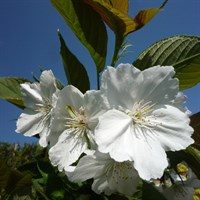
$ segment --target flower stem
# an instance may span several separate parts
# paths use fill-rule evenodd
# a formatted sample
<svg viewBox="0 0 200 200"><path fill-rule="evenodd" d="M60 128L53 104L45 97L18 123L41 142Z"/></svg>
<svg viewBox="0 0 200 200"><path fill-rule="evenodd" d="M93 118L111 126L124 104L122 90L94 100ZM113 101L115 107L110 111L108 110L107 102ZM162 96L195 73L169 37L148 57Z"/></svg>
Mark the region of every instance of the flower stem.
<svg viewBox="0 0 200 200"><path fill-rule="evenodd" d="M97 90L101 89L100 88L100 75L97 69Z"/></svg>
<svg viewBox="0 0 200 200"><path fill-rule="evenodd" d="M113 66L114 67L118 59L118 55L119 51L121 48L123 43L124 37L116 34L115 37L115 46L114 53L112 59L111 66Z"/></svg>

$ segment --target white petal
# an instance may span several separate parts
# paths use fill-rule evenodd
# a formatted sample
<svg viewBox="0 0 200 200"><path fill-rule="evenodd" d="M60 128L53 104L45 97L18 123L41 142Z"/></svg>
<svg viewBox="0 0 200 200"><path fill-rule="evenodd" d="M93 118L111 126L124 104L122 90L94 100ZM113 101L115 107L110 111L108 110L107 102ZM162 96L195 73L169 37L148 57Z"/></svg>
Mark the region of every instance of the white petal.
<svg viewBox="0 0 200 200"><path fill-rule="evenodd" d="M76 168L76 166L69 166L65 167L64 171L67 176L70 181L71 179L71 178L73 175Z"/></svg>
<svg viewBox="0 0 200 200"><path fill-rule="evenodd" d="M77 161L79 157L87 148L87 143L85 139L86 138L76 136L72 130L65 130L60 136L57 143L52 147L50 148L49 153L49 157L52 164L52 165L57 166L59 167L57 168L61 171L66 167L67 167Z"/></svg>
<svg viewBox="0 0 200 200"><path fill-rule="evenodd" d="M108 105L107 107L105 100L102 96L100 92L101 91L96 91L92 90L94 91L87 91L84 96L84 102L85 114L87 118L87 123L90 129L93 131L98 122L98 117L104 113L108 109Z"/></svg>
<svg viewBox="0 0 200 200"><path fill-rule="evenodd" d="M45 125L43 119L43 113L39 112L36 112L30 109L26 109L25 108L24 113L22 113L18 119L16 124L17 126L16 132L19 133L24 133L25 136L32 136L41 133Z"/></svg>
<svg viewBox="0 0 200 200"><path fill-rule="evenodd" d="M130 154L132 154L132 157L134 162L134 166L136 170L137 170L140 177L145 180L155 179L160 178L163 174L165 169L168 165L167 157L165 152L163 148L162 148L157 140L155 140L149 136L152 132L146 133L150 130L142 130L138 128L137 132L136 130L132 132L132 139L127 140L127 146L130 150ZM137 135L142 135L142 137L138 137ZM142 132L140 133L139 134L139 129Z"/></svg>
<svg viewBox="0 0 200 200"><path fill-rule="evenodd" d="M55 131L55 128L53 132L53 130L50 130L50 132L48 136L49 146L50 148L54 146L58 141L59 137L62 133L62 132ZM53 125L50 127L55 127Z"/></svg>
<svg viewBox="0 0 200 200"><path fill-rule="evenodd" d="M37 104L42 104L44 103L42 98L41 96L41 92L39 83L32 83L34 84L29 83L25 83L20 85L21 87L21 91L23 96L23 100L26 107L30 108L35 109L38 107Z"/></svg>
<svg viewBox="0 0 200 200"><path fill-rule="evenodd" d="M114 192L109 188L107 178L104 176L100 177L99 177L95 179L92 185L92 190L98 194L100 194L104 192L106 195L109 195Z"/></svg>
<svg viewBox="0 0 200 200"><path fill-rule="evenodd" d="M54 119L60 121L58 120L67 121L64 119L68 116L69 116L67 109L66 111L66 106L72 106L77 112L79 109L83 104L83 94L76 88L74 86L68 85L60 91L59 91L56 104L54 111L53 115L52 113ZM56 126L56 124L61 124L56 121L55 120L54 125ZM58 128L59 127L55 127L55 129L57 130ZM63 125L62 127L64 128ZM62 132L62 129L61 130Z"/></svg>
<svg viewBox="0 0 200 200"><path fill-rule="evenodd" d="M109 153L111 157L117 161L122 162L128 160L132 160L129 155L130 154L125 141L130 139L128 138L131 133L130 124L132 124L132 119L127 115L117 110L112 109L114 110L107 111L106 113L99 117L99 123L96 128L95 131L95 138L97 145L98 143L99 151L105 153Z"/></svg>
<svg viewBox="0 0 200 200"><path fill-rule="evenodd" d="M136 101L140 101L145 99L160 103L172 101L178 92L178 79L173 78L175 71L174 73L173 67L167 66L163 67L157 66L149 68L143 71L140 71L131 65L129 64L120 64L116 69L111 67L106 70L102 76L102 85L101 90L105 95L108 99L108 101L112 107L117 108L121 107L131 110L133 105Z"/></svg>
<svg viewBox="0 0 200 200"><path fill-rule="evenodd" d="M59 104L60 103L64 104L66 106L72 106L77 110L83 105L83 101L84 95L75 87L71 85L69 85L67 86L61 90L60 95L59 93L58 102L59 100L58 106Z"/></svg>
<svg viewBox="0 0 200 200"><path fill-rule="evenodd" d="M167 151L171 150L172 151L177 151L183 149L184 149L194 142L191 136L193 132L193 127L189 126L189 122L190 120L187 114L179 110L179 109L169 105L160 108L154 111L153 113L156 117L159 124L155 127L154 134L155 138L159 141L163 148Z"/></svg>
<svg viewBox="0 0 200 200"><path fill-rule="evenodd" d="M184 105L187 99L187 95L186 97L182 92L178 92L178 93L175 98L172 102L173 106L177 107L178 108L183 112L184 112L189 116L191 116L192 112L191 114L191 110L190 112L187 107Z"/></svg>
<svg viewBox="0 0 200 200"><path fill-rule="evenodd" d="M50 142L50 146L52 146L56 144L58 140L58 139L61 134L66 128L66 121L67 111L65 109L61 109L61 106L60 109L57 105L54 110L52 114L51 129L50 133L48 137Z"/></svg>
<svg viewBox="0 0 200 200"><path fill-rule="evenodd" d="M56 92L57 90L56 84L56 80L51 70L45 71L43 71L40 77L40 83L41 91L44 96L45 97L51 100L52 98L52 94Z"/></svg>
<svg viewBox="0 0 200 200"><path fill-rule="evenodd" d="M103 192L108 195L110 195L112 192L109 187L108 184L106 174L106 170L105 168L108 163L111 160L108 154L103 154L99 152L95 152L95 154L93 155L88 155L81 158L72 176L69 177L71 181L79 182L82 181L93 178L94 180L93 184L92 185L92 190L99 194Z"/></svg>
<svg viewBox="0 0 200 200"><path fill-rule="evenodd" d="M73 86L69 85L70 86L67 86L58 92L58 96L56 100L57 100L55 108L53 109L52 118L51 132L49 138L51 146L55 144L56 143L59 136L66 128L66 117L70 117L68 111L66 110L66 106L71 106L77 110L78 112L79 108L83 105L83 95L78 89Z"/></svg>
<svg viewBox="0 0 200 200"><path fill-rule="evenodd" d="M133 101L135 97L135 94L131 91L133 91L133 87L136 88L138 87L138 80L137 78L140 73L140 71L129 64L120 64L116 69L112 67L108 67L108 69L103 72L102 77L102 83L101 90L105 95L107 97L108 101L112 107L117 108L120 106L127 109L131 109L133 105Z"/></svg>
<svg viewBox="0 0 200 200"><path fill-rule="evenodd" d="M111 189L114 191L121 193L125 195L131 196L135 193L140 179L139 178L138 174L134 168L133 163L132 163L128 161L121 164L121 166L117 169L115 168L112 172L112 176L110 176L108 182L110 190Z"/></svg>
<svg viewBox="0 0 200 200"><path fill-rule="evenodd" d="M174 78L173 77L175 73L174 68L170 66L163 66L165 67L159 66L155 66L142 71L141 76L139 83L140 85L137 92L137 97L141 99L145 99L152 100L155 102L160 103L164 103L169 102L174 99L178 92L179 88L179 84L178 79Z"/></svg>
<svg viewBox="0 0 200 200"><path fill-rule="evenodd" d="M68 114L65 108L64 108L57 106L56 106L52 113L52 118L50 130L51 130L49 136L48 135L48 139L50 142L50 146L52 146L56 144L58 140L58 139L61 134L66 128L66 118L68 115Z"/></svg>
<svg viewBox="0 0 200 200"><path fill-rule="evenodd" d="M48 143L49 142L48 137L50 133L50 129L49 126L44 126L42 132L38 135L40 136L39 141L40 146L45 147L47 147Z"/></svg>
<svg viewBox="0 0 200 200"><path fill-rule="evenodd" d="M85 157L81 158L73 174L73 176L69 179L74 182L79 182L84 181L89 179L94 178L94 177L98 170L102 169L104 166L105 165L100 165L97 160L96 160L94 155L90 155L86 156L83 156Z"/></svg>

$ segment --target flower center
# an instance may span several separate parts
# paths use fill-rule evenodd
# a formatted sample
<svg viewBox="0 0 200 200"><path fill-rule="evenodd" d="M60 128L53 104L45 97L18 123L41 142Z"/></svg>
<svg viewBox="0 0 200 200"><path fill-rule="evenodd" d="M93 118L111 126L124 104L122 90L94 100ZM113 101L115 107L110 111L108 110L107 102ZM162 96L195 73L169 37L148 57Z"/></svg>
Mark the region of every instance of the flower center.
<svg viewBox="0 0 200 200"><path fill-rule="evenodd" d="M43 120L42 118L41 123L43 122L43 123L47 124L48 127L49 123L49 120L51 115L50 113L52 109L52 106L50 101L47 97L46 99L45 97L44 102L43 104L36 104L36 106L39 106L34 110L37 112L42 112L43 114Z"/></svg>
<svg viewBox="0 0 200 200"><path fill-rule="evenodd" d="M69 117L65 117L66 121L65 127L72 130L71 132L77 136L80 137L84 137L86 140L88 148L91 149L91 145L90 140L88 136L88 129L89 131L87 124L85 114L84 107L80 107L78 111L76 110L71 106L67 106L64 108L68 111Z"/></svg>
<svg viewBox="0 0 200 200"><path fill-rule="evenodd" d="M38 106L36 110L35 111L43 112L47 114L51 111L52 107L50 100L47 98L44 99L44 104L35 104Z"/></svg>
<svg viewBox="0 0 200 200"><path fill-rule="evenodd" d="M106 172L106 176L109 177L111 176L112 178L115 182L117 185L120 181L124 180L128 180L126 179L132 178L133 169L133 165L128 161L123 162L119 162L113 161L107 169Z"/></svg>
<svg viewBox="0 0 200 200"><path fill-rule="evenodd" d="M153 106L156 104L151 101L149 101L145 103L144 100L142 100L135 103L134 102L133 108L131 112L128 112L128 115L132 118L134 125L139 125L141 127L149 128L153 127L157 125L155 116L151 114Z"/></svg>
<svg viewBox="0 0 200 200"><path fill-rule="evenodd" d="M84 132L86 128L86 122L84 112L84 108L82 107L81 106L77 112L72 106L66 106L65 110L66 109L67 110L70 117L67 117L66 120L67 120L65 126L68 127L66 128L83 129Z"/></svg>

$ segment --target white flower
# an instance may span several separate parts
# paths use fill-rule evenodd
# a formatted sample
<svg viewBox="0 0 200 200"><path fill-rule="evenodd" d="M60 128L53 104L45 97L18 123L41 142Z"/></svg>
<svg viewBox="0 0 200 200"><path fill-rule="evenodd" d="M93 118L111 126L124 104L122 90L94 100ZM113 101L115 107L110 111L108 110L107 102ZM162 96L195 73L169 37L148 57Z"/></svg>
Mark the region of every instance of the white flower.
<svg viewBox="0 0 200 200"><path fill-rule="evenodd" d="M52 128L50 136L50 145L52 146L49 151L49 157L53 165L58 167L60 171L64 170L68 171L68 167L78 159L81 154L85 152L89 149L94 145L93 136L93 131L95 127L98 122L98 116L104 112L102 100L103 101L98 91L88 91L83 95L78 89L71 85L64 88L60 91L55 109L55 111L53 115Z"/></svg>
<svg viewBox="0 0 200 200"><path fill-rule="evenodd" d="M121 64L116 68L110 67L102 74L102 84L101 91L103 96L107 98L107 102L110 106L110 110L99 117L99 123L95 130L95 138L99 151L103 153L109 153L112 158L119 162L128 161L134 161L134 166L142 179L149 180L152 178L158 178L162 176L165 169L168 165L167 157L165 151L177 151L185 148L194 142L191 136L193 130L189 125L190 121L187 112L183 111L185 97L182 101L178 93L178 80L173 77L175 73L173 67L167 66L163 67L157 66L141 71L129 64Z"/></svg>
<svg viewBox="0 0 200 200"><path fill-rule="evenodd" d="M56 80L51 70L47 71L43 71L40 78L40 83L27 83L21 84L21 90L25 107L24 111L20 116L17 121L17 127L16 132L20 133L24 133L25 136L29 136L29 137L34 135L39 134L40 138L39 140L39 144L44 147L47 146L48 142L48 136L50 132L51 116L52 111L55 104L58 90L56 86Z"/></svg>
<svg viewBox="0 0 200 200"><path fill-rule="evenodd" d="M93 178L92 190L99 194L103 192L108 195L112 194L117 192L122 194L131 196L132 195L136 192L136 188L138 185L139 177L137 172L134 168L133 163L129 161L121 162L116 162L115 160L111 159L109 155L107 154L103 154L99 152L97 152L93 155L88 155L81 158L73 174L70 178L70 180L74 182L78 182L85 181L85 180Z"/></svg>

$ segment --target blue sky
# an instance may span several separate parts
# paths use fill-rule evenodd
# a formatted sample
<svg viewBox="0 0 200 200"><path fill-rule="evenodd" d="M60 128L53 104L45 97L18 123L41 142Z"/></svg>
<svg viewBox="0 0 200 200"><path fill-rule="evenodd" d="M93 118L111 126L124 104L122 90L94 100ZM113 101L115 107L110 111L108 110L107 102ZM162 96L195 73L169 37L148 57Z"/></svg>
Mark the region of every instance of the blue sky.
<svg viewBox="0 0 200 200"><path fill-rule="evenodd" d="M71 50L87 68L90 77L92 88L96 88L95 80L96 76L94 63L85 49L74 36L61 17L48 0L0 0L0 77L6 76L23 77L32 80L32 73L38 77L40 74L39 67L46 69L52 69L56 77L66 84L66 81L59 52L60 45L57 35L57 28L61 32L68 46ZM128 36L127 41L132 45L129 49L130 53L126 54L119 62L130 63L148 46L161 39L176 35L184 34L189 35L200 35L200 0L169 0L164 10L159 13L149 24L142 29ZM0 141L13 143L18 142L22 143L27 142L32 142L37 141L33 138L29 138L15 132L16 125L16 120L22 111L9 103L0 99ZM183 92L188 96L187 107L194 113L200 111L200 84ZM163 1L159 0L130 0L130 15L133 16L141 9L153 7L159 7ZM114 35L109 30L108 58L107 65L109 65L113 48Z"/></svg>

